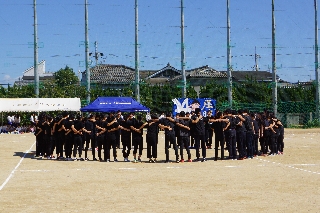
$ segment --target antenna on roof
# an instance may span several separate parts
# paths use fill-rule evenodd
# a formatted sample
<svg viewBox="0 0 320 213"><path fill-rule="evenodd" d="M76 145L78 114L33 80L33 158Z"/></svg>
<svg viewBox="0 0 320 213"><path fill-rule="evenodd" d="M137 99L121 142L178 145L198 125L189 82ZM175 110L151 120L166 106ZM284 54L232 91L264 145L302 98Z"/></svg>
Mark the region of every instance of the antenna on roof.
<svg viewBox="0 0 320 213"><path fill-rule="evenodd" d="M104 54L97 51L97 46L98 42L96 41L94 42L95 48L94 56L93 56L95 59L95 63L96 67L98 64L98 60L100 56L104 56ZM93 53L89 53L89 56L92 56Z"/></svg>
<svg viewBox="0 0 320 213"><path fill-rule="evenodd" d="M256 45L255 47L255 71L259 71L258 63L258 59L262 57L260 55L256 53Z"/></svg>

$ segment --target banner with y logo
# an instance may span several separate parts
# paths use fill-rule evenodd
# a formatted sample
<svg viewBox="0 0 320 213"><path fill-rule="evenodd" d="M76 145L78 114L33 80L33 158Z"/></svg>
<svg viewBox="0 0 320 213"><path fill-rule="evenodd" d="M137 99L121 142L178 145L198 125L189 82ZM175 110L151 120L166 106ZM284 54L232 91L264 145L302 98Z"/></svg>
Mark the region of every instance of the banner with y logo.
<svg viewBox="0 0 320 213"><path fill-rule="evenodd" d="M173 103L173 108L172 113L174 116L178 113L182 112L180 111L189 112L193 111L197 108L200 108L201 110L202 116L206 117L207 115L207 111L210 110L212 111L212 115L215 115L216 111L216 100L211 98L176 98L172 100L174 104Z"/></svg>

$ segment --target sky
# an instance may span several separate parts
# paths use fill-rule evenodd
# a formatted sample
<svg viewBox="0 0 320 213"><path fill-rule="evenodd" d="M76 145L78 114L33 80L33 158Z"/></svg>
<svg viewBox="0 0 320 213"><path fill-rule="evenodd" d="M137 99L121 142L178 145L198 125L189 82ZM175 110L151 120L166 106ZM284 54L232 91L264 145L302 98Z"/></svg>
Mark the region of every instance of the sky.
<svg viewBox="0 0 320 213"><path fill-rule="evenodd" d="M37 0L38 44L38 61L46 60L46 72L55 72L67 66L71 67L77 75L85 70L85 12L84 0ZM290 82L315 80L315 49L314 0L275 0L276 40L276 68L277 74L282 80ZM184 0L184 12L185 32L184 36L186 65L186 69L191 69L207 65L218 71L227 71L227 0ZM255 51L259 55L258 62L259 70L272 72L272 0L230 0L231 50L232 57L231 64L234 71L250 71L254 69L255 61ZM180 0L138 0L139 19L139 52L140 70L158 70L164 67L169 63L177 69L181 69L181 57ZM95 53L95 42L97 42L97 51L104 54L99 57L98 63L124 65L134 68L135 60L135 12L134 8L135 0L88 0L89 51ZM33 22L33 0L0 0L0 64L0 84L10 84L22 77L24 71L34 65L33 36L34 31ZM91 56L92 66L95 66L95 59Z"/></svg>

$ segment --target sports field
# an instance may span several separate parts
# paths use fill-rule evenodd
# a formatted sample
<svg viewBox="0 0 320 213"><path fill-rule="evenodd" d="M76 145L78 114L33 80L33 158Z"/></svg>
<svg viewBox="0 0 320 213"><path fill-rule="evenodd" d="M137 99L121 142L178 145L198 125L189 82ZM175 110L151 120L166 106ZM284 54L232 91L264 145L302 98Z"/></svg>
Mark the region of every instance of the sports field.
<svg viewBox="0 0 320 213"><path fill-rule="evenodd" d="M165 160L163 132L159 134L158 156L159 163L138 163L124 162L119 149L119 162L69 161L60 161L34 158L35 144L35 138L33 134L8 135L4 134L0 135L0 212L129 212L320 212L320 129L285 129L285 144L284 155L261 157L240 161L223 160L212 161L214 150L207 150L208 162L176 163L165 164L160 161ZM170 160L175 159L173 150L170 150ZM147 162L145 148L142 160ZM196 150L192 150L193 157Z"/></svg>

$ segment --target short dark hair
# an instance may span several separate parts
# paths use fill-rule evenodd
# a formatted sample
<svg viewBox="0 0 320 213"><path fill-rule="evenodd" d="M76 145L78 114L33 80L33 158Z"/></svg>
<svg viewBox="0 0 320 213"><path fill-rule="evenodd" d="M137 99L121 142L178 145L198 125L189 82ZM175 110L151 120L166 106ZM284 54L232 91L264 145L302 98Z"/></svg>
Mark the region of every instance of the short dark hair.
<svg viewBox="0 0 320 213"><path fill-rule="evenodd" d="M195 114L197 114L201 113L201 109L200 108L196 108L195 110Z"/></svg>

